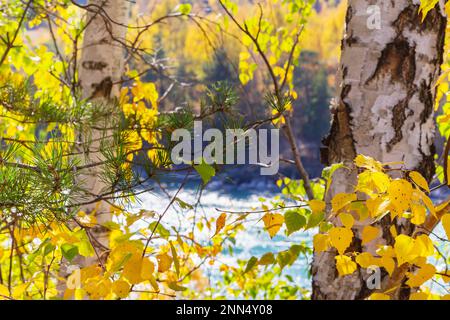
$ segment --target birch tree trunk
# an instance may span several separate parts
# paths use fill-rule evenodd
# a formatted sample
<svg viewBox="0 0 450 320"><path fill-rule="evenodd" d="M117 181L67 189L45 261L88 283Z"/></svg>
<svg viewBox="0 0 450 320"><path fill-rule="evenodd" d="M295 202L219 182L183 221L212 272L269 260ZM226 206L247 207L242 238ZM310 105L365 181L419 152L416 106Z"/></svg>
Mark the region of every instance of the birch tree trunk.
<svg viewBox="0 0 450 320"><path fill-rule="evenodd" d="M335 172L331 186L326 198L328 205L335 194L343 192L352 192L356 179L356 170L353 165L353 160L357 154L367 155L383 162L404 161L404 168L419 170L429 181L434 173L433 157L434 153L433 139L435 131L433 113L435 90L434 84L438 77L442 60L446 20L441 7L430 11L423 23L418 12L420 1L406 0L383 0L377 1L349 0L339 73L337 78L340 82L337 91L337 96L331 108L332 116L332 127L328 137L324 139L322 159L326 164L344 162L348 169L340 169ZM365 269L359 269L351 275L339 277L335 265L336 250L329 251L314 255L312 267L313 285L312 299L365 299L373 292L365 284L369 275ZM383 219L379 222L384 232L381 237L362 248L361 239L362 222L352 227L355 237L348 251L366 251L374 254L378 244L393 245L393 239L389 231L390 220ZM395 281L399 285L393 296L397 299L408 299L410 292L402 286L404 275L401 271L391 277L382 270L381 277L382 288ZM404 221L397 221L398 233L413 234L413 225Z"/></svg>
<svg viewBox="0 0 450 320"><path fill-rule="evenodd" d="M123 45L126 33L126 27L129 14L129 1L121 0L90 0L85 32L78 69L79 81L83 98L88 99L99 105L107 103L110 98L119 94L119 86L112 84L121 79L124 70L125 49ZM88 141L94 141L89 148L95 151L90 153L84 158L89 164L102 161L102 154L97 151L101 148L100 141L107 130L91 130L84 132L80 132L81 139ZM94 195L98 195L105 191L105 185L99 177L98 167L94 167L84 176L80 178L83 182L83 187ZM80 208L88 214L94 210L100 226L111 219L109 205L103 201L97 203L93 203ZM102 245L108 247L108 233L106 229L101 227L95 227L91 230ZM95 126L107 128L107 118Z"/></svg>

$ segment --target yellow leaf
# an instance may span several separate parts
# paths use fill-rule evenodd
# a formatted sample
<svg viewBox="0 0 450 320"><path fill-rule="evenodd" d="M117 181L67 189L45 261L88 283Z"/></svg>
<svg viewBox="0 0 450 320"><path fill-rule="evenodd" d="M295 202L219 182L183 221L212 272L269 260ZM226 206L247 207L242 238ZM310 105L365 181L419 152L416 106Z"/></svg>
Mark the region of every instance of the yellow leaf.
<svg viewBox="0 0 450 320"><path fill-rule="evenodd" d="M433 255L435 250L434 246L432 241L427 235L423 234L415 238L415 251L417 255L423 257L427 257Z"/></svg>
<svg viewBox="0 0 450 320"><path fill-rule="evenodd" d="M128 295L130 290L130 286L127 282L122 280L118 280L112 284L112 289L113 293L117 295L120 298L126 298Z"/></svg>
<svg viewBox="0 0 450 320"><path fill-rule="evenodd" d="M439 212L443 210L450 204L450 200L446 201L443 201L445 202L441 203L437 206L435 208L436 211Z"/></svg>
<svg viewBox="0 0 450 320"><path fill-rule="evenodd" d="M391 257L387 256L382 256L380 259L380 265L385 268L385 269L391 277L395 267L395 263L393 259Z"/></svg>
<svg viewBox="0 0 450 320"><path fill-rule="evenodd" d="M141 270L140 275L143 280L147 280L151 279L152 276L155 269L153 262L148 259L149 258L144 258L142 261Z"/></svg>
<svg viewBox="0 0 450 320"><path fill-rule="evenodd" d="M156 292L160 292L158 283L153 275L150 275L152 276L148 279L151 285L155 291Z"/></svg>
<svg viewBox="0 0 450 320"><path fill-rule="evenodd" d="M427 293L423 292L415 292L411 294L409 300L427 300L429 295Z"/></svg>
<svg viewBox="0 0 450 320"><path fill-rule="evenodd" d="M379 237L381 229L371 226L365 226L362 232L362 243L363 245L370 242L375 239Z"/></svg>
<svg viewBox="0 0 450 320"><path fill-rule="evenodd" d="M372 293L368 299L371 300L390 300L390 296L386 294L380 293L373 293L373 295Z"/></svg>
<svg viewBox="0 0 450 320"><path fill-rule="evenodd" d="M344 228L340 227L334 227L329 230L329 235L331 242L331 243L338 251L340 255L344 254L345 250L348 248L352 241L353 237L353 233L351 229Z"/></svg>
<svg viewBox="0 0 450 320"><path fill-rule="evenodd" d="M392 236L392 237L396 238L398 235L397 230L395 225L392 225L389 229Z"/></svg>
<svg viewBox="0 0 450 320"><path fill-rule="evenodd" d="M139 256L134 255L134 256L129 259L124 265L123 274L122 274L124 278L128 280L131 284L136 284L141 282L142 280L141 276L142 258Z"/></svg>
<svg viewBox="0 0 450 320"><path fill-rule="evenodd" d="M216 223L216 228L214 236L215 235L216 235L224 228L226 220L226 213L223 213L217 218Z"/></svg>
<svg viewBox="0 0 450 320"><path fill-rule="evenodd" d="M418 172L417 171L413 171L409 173L409 176L416 185L425 190L429 193L430 191L428 184L428 183L424 177Z"/></svg>
<svg viewBox="0 0 450 320"><path fill-rule="evenodd" d="M450 241L450 214L446 214L442 216L441 221L443 227L446 233L448 241L449 239Z"/></svg>
<svg viewBox="0 0 450 320"><path fill-rule="evenodd" d="M307 202L312 212L322 212L325 210L326 206L325 202L320 200L311 200Z"/></svg>
<svg viewBox="0 0 450 320"><path fill-rule="evenodd" d="M415 198L417 194L420 199L425 205L432 215L436 217L436 211L434 205L432 201L425 193L420 190L415 190L414 195L415 193Z"/></svg>
<svg viewBox="0 0 450 320"><path fill-rule="evenodd" d="M405 263L414 260L417 256L418 255L414 252L415 246L415 241L411 237L401 234L395 238L394 251L395 251L398 263L398 267Z"/></svg>
<svg viewBox="0 0 450 320"><path fill-rule="evenodd" d="M356 257L355 260L361 267L366 269L374 265L378 265L378 263L377 259L373 257L370 253L366 252L363 252Z"/></svg>
<svg viewBox="0 0 450 320"><path fill-rule="evenodd" d="M355 159L354 161L356 166L367 169L373 171L383 171L383 167L381 163L377 161L370 157L362 155L358 155Z"/></svg>
<svg viewBox="0 0 450 320"><path fill-rule="evenodd" d="M357 269L357 265L356 264L350 257L343 255L339 255L335 257L336 261L336 267L340 276L351 274Z"/></svg>
<svg viewBox="0 0 450 320"><path fill-rule="evenodd" d="M429 280L435 275L436 271L435 267L430 264L426 264L413 274L409 273L408 275L407 273L409 280L405 283L412 288L417 287L419 287L424 283Z"/></svg>
<svg viewBox="0 0 450 320"><path fill-rule="evenodd" d="M392 206L392 210L395 215L401 215L405 211L409 209L412 195L413 189L411 185L408 181L401 179L392 181L388 189L388 195Z"/></svg>
<svg viewBox="0 0 450 320"><path fill-rule="evenodd" d="M317 253L322 252L328 250L328 249L330 245L330 240L328 235L324 234L316 234L313 238L313 243L314 249Z"/></svg>
<svg viewBox="0 0 450 320"><path fill-rule="evenodd" d="M447 185L450 186L450 165L448 165L447 168L446 172L447 170L447 176L449 180L448 182L447 180Z"/></svg>
<svg viewBox="0 0 450 320"><path fill-rule="evenodd" d="M390 182L390 177L386 174L382 172L365 171L358 176L358 183L355 189L357 191L365 193L371 197L375 197L377 194L386 192L389 186Z"/></svg>
<svg viewBox="0 0 450 320"><path fill-rule="evenodd" d="M7 287L1 284L0 285L0 300L7 300L10 295L9 291Z"/></svg>
<svg viewBox="0 0 450 320"><path fill-rule="evenodd" d="M161 273L165 272L170 269L172 262L172 257L170 257L167 253L157 254L156 258L158 262L158 272L162 272Z"/></svg>
<svg viewBox="0 0 450 320"><path fill-rule="evenodd" d="M91 215L86 214L84 211L80 211L77 216L77 221L83 226L91 228L93 227L97 224L97 220L94 214L89 214Z"/></svg>
<svg viewBox="0 0 450 320"><path fill-rule="evenodd" d="M393 248L391 246L383 245L385 246L381 246L377 249L376 253L381 256L391 257L391 258L395 256L395 252Z"/></svg>
<svg viewBox="0 0 450 320"><path fill-rule="evenodd" d="M337 212L345 207L352 202L356 200L357 200L357 198L356 194L352 193L351 194L345 193L341 193L336 195L335 195L333 199L332 200L332 208L333 212L337 213Z"/></svg>
<svg viewBox="0 0 450 320"><path fill-rule="evenodd" d="M284 221L284 216L280 214L274 214L268 213L264 215L262 219L264 223L265 227L269 234L272 239L276 234L277 234L281 227Z"/></svg>
<svg viewBox="0 0 450 320"><path fill-rule="evenodd" d="M390 203L389 199L382 198L380 197L374 197L376 198L366 200L366 205L371 217L375 218L376 217L382 216L386 213L387 213Z"/></svg>
<svg viewBox="0 0 450 320"><path fill-rule="evenodd" d="M339 215L339 217L342 223L346 228L350 229L354 224L354 219L352 215L347 213L343 213Z"/></svg>
<svg viewBox="0 0 450 320"><path fill-rule="evenodd" d="M18 285L13 288L13 290L12 297L15 299L22 299L22 296L25 292L30 284L31 283L24 283L19 285Z"/></svg>
<svg viewBox="0 0 450 320"><path fill-rule="evenodd" d="M420 225L424 223L426 218L426 208L422 205L412 203L411 206L411 211L412 215L411 222L416 225Z"/></svg>

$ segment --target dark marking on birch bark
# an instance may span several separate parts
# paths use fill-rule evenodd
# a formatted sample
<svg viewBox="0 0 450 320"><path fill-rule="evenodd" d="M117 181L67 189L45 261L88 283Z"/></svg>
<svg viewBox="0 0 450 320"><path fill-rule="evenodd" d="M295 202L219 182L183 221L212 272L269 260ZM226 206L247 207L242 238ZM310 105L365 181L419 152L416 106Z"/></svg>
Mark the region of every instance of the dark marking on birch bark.
<svg viewBox="0 0 450 320"><path fill-rule="evenodd" d="M96 84L92 84L93 92L89 99L98 98L109 98L111 93L112 87L113 85L111 77L107 76L109 77L104 78L101 82Z"/></svg>
<svg viewBox="0 0 450 320"><path fill-rule="evenodd" d="M381 53L381 57L378 60L376 68L373 74L366 80L366 85L371 85L382 77L389 77L392 83L398 82L404 86L410 84L414 81L416 68L415 63L415 48L410 46L407 40L400 35L395 40L387 45L386 46Z"/></svg>
<svg viewBox="0 0 450 320"><path fill-rule="evenodd" d="M403 135L402 128L405 121L407 117L406 114L406 110L408 106L409 100L409 96L399 102L393 107L392 114L392 126L394 130L394 136L388 143L386 148L389 153L395 144L399 142L403 139Z"/></svg>
<svg viewBox="0 0 450 320"><path fill-rule="evenodd" d="M351 85L345 85L342 89L339 101L332 112L333 113L331 130L329 135L322 140L323 146L321 149L321 162L328 165L346 160L352 161L356 155L356 153L351 126L351 109L349 105L344 102L351 90ZM343 73L345 73L345 69L344 67Z"/></svg>
<svg viewBox="0 0 450 320"><path fill-rule="evenodd" d="M89 70L98 70L96 71L102 70L108 66L108 64L102 61L93 61L89 60L87 61L83 61L82 63L82 67Z"/></svg>

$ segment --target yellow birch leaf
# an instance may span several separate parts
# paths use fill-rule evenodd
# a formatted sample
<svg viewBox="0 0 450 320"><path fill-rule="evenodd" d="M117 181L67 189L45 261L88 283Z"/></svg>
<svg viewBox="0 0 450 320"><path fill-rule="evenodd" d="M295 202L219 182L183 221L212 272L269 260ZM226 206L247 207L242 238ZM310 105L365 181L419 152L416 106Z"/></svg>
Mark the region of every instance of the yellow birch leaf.
<svg viewBox="0 0 450 320"><path fill-rule="evenodd" d="M9 292L8 288L4 285L0 284L0 300L7 300L10 295Z"/></svg>
<svg viewBox="0 0 450 320"><path fill-rule="evenodd" d="M378 197L371 199L370 198L366 200L366 205L368 210L372 218L382 216L389 211L388 210L390 203L389 199Z"/></svg>
<svg viewBox="0 0 450 320"><path fill-rule="evenodd" d="M342 223L346 228L350 229L354 224L354 219L352 215L347 213L343 213L339 215L339 217Z"/></svg>
<svg viewBox="0 0 450 320"><path fill-rule="evenodd" d="M308 200L308 205L310 208L312 212L322 212L325 210L326 206L325 202L320 200L310 200L309 202Z"/></svg>
<svg viewBox="0 0 450 320"><path fill-rule="evenodd" d="M432 201L426 194L419 190L415 190L420 194L420 197L422 201L428 209L433 216L437 217L436 215L436 211L434 205Z"/></svg>
<svg viewBox="0 0 450 320"><path fill-rule="evenodd" d="M334 227L329 230L329 235L331 242L331 243L338 251L340 255L344 254L345 250L348 248L352 241L353 237L353 233L351 229L344 228L340 227Z"/></svg>
<svg viewBox="0 0 450 320"><path fill-rule="evenodd" d="M149 279L149 281L151 285L155 291L156 292L160 292L158 283L153 275L151 275Z"/></svg>
<svg viewBox="0 0 450 320"><path fill-rule="evenodd" d="M429 280L435 275L436 271L435 267L434 266L430 264L426 264L413 274L408 274L408 278L409 278L406 283L406 284L412 288L417 287L419 287L424 283Z"/></svg>
<svg viewBox="0 0 450 320"><path fill-rule="evenodd" d="M151 279L152 276L155 269L155 267L152 261L151 262L148 258L144 258L142 261L141 270L140 275L143 280L147 280Z"/></svg>
<svg viewBox="0 0 450 320"><path fill-rule="evenodd" d="M446 214L442 216L441 221L443 227L446 233L448 241L449 239L450 241L450 214Z"/></svg>
<svg viewBox="0 0 450 320"><path fill-rule="evenodd" d="M424 177L418 172L417 171L413 171L409 173L409 176L416 185L429 193L430 191L428 184L428 183Z"/></svg>
<svg viewBox="0 0 450 320"><path fill-rule="evenodd" d="M118 280L112 284L112 289L113 293L117 295L120 298L126 298L128 295L130 290L130 286L127 282L122 280Z"/></svg>
<svg viewBox="0 0 450 320"><path fill-rule="evenodd" d="M357 200L357 198L356 194L352 193L351 194L345 193L340 193L335 195L331 202L332 204L332 208L333 212L337 213L337 212L345 207L355 200Z"/></svg>
<svg viewBox="0 0 450 320"><path fill-rule="evenodd" d="M363 245L370 242L375 239L379 237L381 229L371 226L365 226L362 232L362 243Z"/></svg>
<svg viewBox="0 0 450 320"><path fill-rule="evenodd" d="M409 300L428 300L428 296L430 296L426 293L424 292L416 292L411 294Z"/></svg>
<svg viewBox="0 0 450 320"><path fill-rule="evenodd" d="M424 223L426 218L426 208L422 205L415 204L411 204L411 209L412 215L411 222L416 225L420 225Z"/></svg>
<svg viewBox="0 0 450 320"><path fill-rule="evenodd" d="M134 284L140 283L142 280L141 276L142 258L138 256L135 255L129 259L124 265L122 276L126 279L131 283Z"/></svg>
<svg viewBox="0 0 450 320"><path fill-rule="evenodd" d="M380 293L373 293L373 295L372 293L368 299L371 300L390 300L390 296L386 294Z"/></svg>
<svg viewBox="0 0 450 320"><path fill-rule="evenodd" d="M171 258L167 253L157 254L156 258L158 262L158 272L164 273L165 272L170 269L172 262L172 256Z"/></svg>
<svg viewBox="0 0 450 320"><path fill-rule="evenodd" d="M330 247L330 240L328 235L324 234L316 234L313 238L313 243L314 249L317 253L325 251Z"/></svg>
<svg viewBox="0 0 450 320"><path fill-rule="evenodd" d="M395 257L395 253L394 249L390 246L384 245L385 246L381 246L377 249L376 253L381 256L394 257Z"/></svg>
<svg viewBox="0 0 450 320"><path fill-rule="evenodd" d="M370 157L362 155L358 155L355 159L354 161L356 166L367 169L373 171L383 171L383 167L381 163L377 161Z"/></svg>
<svg viewBox="0 0 450 320"><path fill-rule="evenodd" d="M410 183L403 179L399 179L391 182L391 183L388 189L388 194L392 207L393 214L397 215L401 215L405 211L409 209L412 196L413 189Z"/></svg>
<svg viewBox="0 0 450 320"><path fill-rule="evenodd" d="M264 223L265 227L269 234L272 239L276 234L277 234L281 227L284 221L284 216L280 214L274 214L268 213L264 215L262 219Z"/></svg>
<svg viewBox="0 0 450 320"><path fill-rule="evenodd" d="M378 265L377 259L373 257L370 253L366 252L363 252L356 257L355 260L361 267L366 269L371 266L376 265Z"/></svg>
<svg viewBox="0 0 450 320"><path fill-rule="evenodd" d="M215 235L216 235L224 228L226 220L226 213L223 213L217 218L216 223L216 228L214 236Z"/></svg>
<svg viewBox="0 0 450 320"><path fill-rule="evenodd" d="M416 237L415 242L415 251L417 255L423 257L427 257L433 255L435 250L434 246L432 241L427 235L423 234Z"/></svg>
<svg viewBox="0 0 450 320"><path fill-rule="evenodd" d="M357 269L357 265L350 257L343 255L339 255L335 257L336 261L336 267L340 276L351 274Z"/></svg>
<svg viewBox="0 0 450 320"><path fill-rule="evenodd" d="M392 225L389 229L392 236L395 238L398 236L397 230L395 225Z"/></svg>
<svg viewBox="0 0 450 320"><path fill-rule="evenodd" d="M391 276L395 268L395 262L391 257L387 256L382 256L380 259L380 263L383 268L387 271L390 276Z"/></svg>
<svg viewBox="0 0 450 320"><path fill-rule="evenodd" d="M414 252L415 246L415 240L408 236L401 234L395 238L394 251L395 251L398 263L398 267L405 263L414 260L417 256L418 255Z"/></svg>

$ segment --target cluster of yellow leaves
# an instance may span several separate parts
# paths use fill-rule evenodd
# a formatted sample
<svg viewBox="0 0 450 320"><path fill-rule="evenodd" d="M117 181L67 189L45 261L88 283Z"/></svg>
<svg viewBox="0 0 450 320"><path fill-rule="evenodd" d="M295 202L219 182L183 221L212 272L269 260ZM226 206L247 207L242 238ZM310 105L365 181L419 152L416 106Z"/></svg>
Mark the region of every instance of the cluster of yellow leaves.
<svg viewBox="0 0 450 320"><path fill-rule="evenodd" d="M149 158L156 162L156 151L159 146L158 140L160 137L156 129L156 124L158 113L158 93L154 83L144 83L136 76L132 88L122 87L120 94L120 101L125 117L136 124L133 126L137 130L128 130L125 134L127 143L128 159L130 162L133 158L133 153L141 149L144 140L153 146L147 153ZM135 73L130 73L131 77Z"/></svg>
<svg viewBox="0 0 450 320"><path fill-rule="evenodd" d="M375 242L382 234L381 227L376 223L388 214L391 222L396 218L409 219L412 223L418 226L424 223L427 215L436 215L436 209L428 195L430 191L427 181L421 174L415 171L405 172L405 177L395 179L390 177L385 171L385 165L369 157L358 155L355 161L355 165L363 170L358 177L358 181L353 193L343 193L335 195L331 202L332 215L339 217L336 221L342 226L334 226L326 232L315 235L313 240L315 251L320 253L334 247L338 254L336 258L336 267L341 277L357 271L358 265L362 268L368 268L372 266L383 267L391 276L395 268L406 264L410 271L406 273L408 279L406 285L416 288L420 287L438 273L435 267L427 262L427 258L433 256L436 252L432 241L427 234L420 234L412 237L404 234L398 234L394 221L389 230L394 241L393 245L385 245ZM362 242L363 251L369 243L377 249L373 254L368 252L359 252L351 246L356 231ZM446 214L442 217L441 221L449 239L450 237L450 215ZM356 203L366 204L361 207L353 205ZM371 298L383 298L382 294ZM357 220L359 226L355 226Z"/></svg>

